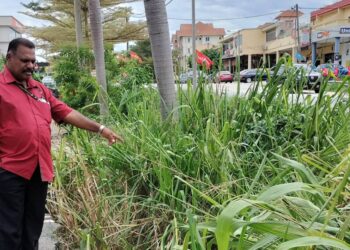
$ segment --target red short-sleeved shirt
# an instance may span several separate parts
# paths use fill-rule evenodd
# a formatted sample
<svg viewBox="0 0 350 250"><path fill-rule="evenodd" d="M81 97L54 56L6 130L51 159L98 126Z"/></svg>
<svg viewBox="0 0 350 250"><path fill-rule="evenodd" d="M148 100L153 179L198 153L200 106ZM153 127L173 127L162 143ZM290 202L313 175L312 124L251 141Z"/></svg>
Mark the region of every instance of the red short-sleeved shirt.
<svg viewBox="0 0 350 250"><path fill-rule="evenodd" d="M12 83L17 82L9 70L5 67L0 74L0 167L10 172L14 173L29 180L38 164L40 165L41 175L43 181L52 181L53 177L53 165L51 155L51 129L50 127L52 118L59 123L64 118L73 110L62 102L56 99L44 85L32 79L29 80L27 89L41 100L36 100L25 93L17 86Z"/></svg>

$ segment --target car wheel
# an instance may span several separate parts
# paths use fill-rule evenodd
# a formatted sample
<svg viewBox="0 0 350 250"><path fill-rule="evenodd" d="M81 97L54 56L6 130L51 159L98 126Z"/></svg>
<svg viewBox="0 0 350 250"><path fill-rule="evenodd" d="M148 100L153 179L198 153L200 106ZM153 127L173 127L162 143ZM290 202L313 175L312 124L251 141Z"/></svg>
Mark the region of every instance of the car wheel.
<svg viewBox="0 0 350 250"><path fill-rule="evenodd" d="M320 91L320 84L317 84L314 89L315 93L319 93Z"/></svg>
<svg viewBox="0 0 350 250"><path fill-rule="evenodd" d="M252 79L251 81L251 78L247 78L246 81L247 83L251 83Z"/></svg>

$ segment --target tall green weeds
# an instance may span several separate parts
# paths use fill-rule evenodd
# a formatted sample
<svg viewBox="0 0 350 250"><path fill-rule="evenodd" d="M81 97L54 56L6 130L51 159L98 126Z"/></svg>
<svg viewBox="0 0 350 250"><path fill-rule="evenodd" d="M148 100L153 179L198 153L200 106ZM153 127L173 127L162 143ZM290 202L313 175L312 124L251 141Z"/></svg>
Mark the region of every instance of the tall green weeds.
<svg viewBox="0 0 350 250"><path fill-rule="evenodd" d="M296 85L295 75L288 75L281 86L279 78L270 78L268 84L257 83L245 97L229 97L200 82L198 90L178 88L179 108L179 122L161 120L158 106L160 102L156 90L149 88L120 89L122 98L111 101L111 112L110 125L125 137L125 144L108 147L98 138L84 132L75 130L62 142L60 150L55 154L57 175L53 187L49 206L63 227L65 244L71 247L79 243L82 249L282 249L314 246L318 249L334 248L349 249L349 168L350 117L348 113L349 99L340 91L329 97L322 86L319 96L314 100L302 93Z"/></svg>

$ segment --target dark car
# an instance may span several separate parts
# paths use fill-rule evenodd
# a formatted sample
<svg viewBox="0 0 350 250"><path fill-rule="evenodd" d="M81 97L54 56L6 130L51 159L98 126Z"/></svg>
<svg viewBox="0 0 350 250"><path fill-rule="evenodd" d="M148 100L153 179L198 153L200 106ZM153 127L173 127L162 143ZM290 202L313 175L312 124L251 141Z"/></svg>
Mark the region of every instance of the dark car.
<svg viewBox="0 0 350 250"><path fill-rule="evenodd" d="M52 76L47 75L49 76L44 76L41 82L49 89L50 89L53 95L57 98L59 98L59 91L58 91L56 83Z"/></svg>
<svg viewBox="0 0 350 250"><path fill-rule="evenodd" d="M267 79L267 73L262 69L247 69L240 72L240 80L241 82L245 82L249 83L252 81L260 80L260 79L264 81Z"/></svg>

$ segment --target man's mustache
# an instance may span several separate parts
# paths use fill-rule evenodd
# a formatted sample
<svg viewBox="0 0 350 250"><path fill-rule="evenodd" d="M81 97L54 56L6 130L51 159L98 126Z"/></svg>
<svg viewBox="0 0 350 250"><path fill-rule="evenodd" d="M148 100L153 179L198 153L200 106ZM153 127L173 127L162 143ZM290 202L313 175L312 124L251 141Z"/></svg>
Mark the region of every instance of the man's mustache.
<svg viewBox="0 0 350 250"><path fill-rule="evenodd" d="M25 73L29 73L33 74L34 70L29 69L22 71Z"/></svg>

